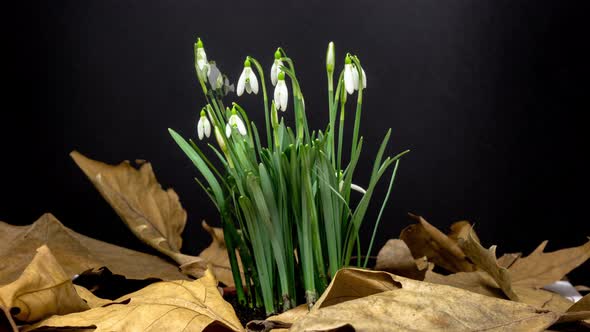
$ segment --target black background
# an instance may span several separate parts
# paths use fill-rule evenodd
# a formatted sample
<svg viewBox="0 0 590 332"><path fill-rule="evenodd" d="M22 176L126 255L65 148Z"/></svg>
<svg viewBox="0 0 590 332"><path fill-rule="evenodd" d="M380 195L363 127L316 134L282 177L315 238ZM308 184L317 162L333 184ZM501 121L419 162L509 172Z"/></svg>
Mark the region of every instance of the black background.
<svg viewBox="0 0 590 332"><path fill-rule="evenodd" d="M45 212L51 212L67 226L87 235L131 248L149 251L135 238L67 155L73 148L94 159L114 164L129 158L151 160L160 183L177 191L189 215L184 237L184 252L196 254L209 243L199 225L202 218L218 226L216 211L192 179L196 170L168 135L167 126L195 138L197 114L204 101L194 74L192 46L197 36L202 37L210 60L216 60L220 69L236 82L246 55L255 56L269 70L275 48L281 45L295 61L312 128L324 128L327 119L324 51L330 39L336 42L339 69L346 50L359 55L368 76L361 130L366 142L355 182L365 186L375 150L386 130L392 128L390 155L407 148L413 151L402 160L394 190L378 233L377 248L408 224L407 212L419 213L443 230L454 221L466 219L476 223L476 229L484 245L498 244L500 252L531 251L544 239L550 240L548 250L583 244L589 234L586 154L589 78L588 21L581 1L343 1L292 1L237 2L225 1L52 1L22 4L3 9L3 55L4 101L0 117L0 220L28 225ZM262 97L244 96L237 98L255 121L262 121ZM375 204L366 218L362 237L367 240L380 204ZM572 275L576 283L589 282L587 263ZM284 116L292 123L292 112ZM377 197L385 191L385 180Z"/></svg>

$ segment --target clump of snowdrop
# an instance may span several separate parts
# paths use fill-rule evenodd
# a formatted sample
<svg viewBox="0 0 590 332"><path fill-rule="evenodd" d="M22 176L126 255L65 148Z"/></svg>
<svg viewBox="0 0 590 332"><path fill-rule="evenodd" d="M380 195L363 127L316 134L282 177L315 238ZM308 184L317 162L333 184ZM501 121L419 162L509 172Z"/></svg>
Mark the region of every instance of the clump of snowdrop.
<svg viewBox="0 0 590 332"><path fill-rule="evenodd" d="M254 57L247 56L236 86L237 97L262 91L264 125L257 126L242 107L234 102L232 108L226 108L224 98L234 87L213 61L208 61L202 42L199 38L195 44L195 65L198 79L207 100L197 125L198 140L210 137L212 129L218 148L211 145L217 163L212 162L194 142L188 142L170 128L171 135L197 168L201 176L196 178L220 213L226 244L239 303L264 307L267 314L290 309L304 301L311 307L339 269L352 264L364 266L359 257L369 257L381 213L374 222L373 236L366 254L360 252L359 231L376 186L385 173L392 170L388 189L381 207L382 212L390 193L400 159L406 151L392 157L384 155L390 132L386 134L376 155L368 157L374 165L369 177L369 182L361 187L353 182L363 142L359 133L362 103L362 90L366 88L366 75L357 56L346 54L343 66L334 86L336 63L334 42L329 44L326 54L326 69L328 80L328 123L323 130L310 130L301 85L296 76L293 60L279 47L275 53L270 70L270 81L275 91L269 100L263 67ZM346 97L357 92L352 124L352 139L344 141L345 113L350 112ZM343 150L351 153L347 165L342 157ZM288 109L285 118L279 119L278 111L284 112ZM350 199L354 195L360 195L360 199ZM322 110L313 109L314 116ZM238 265L239 254L243 269ZM287 76L291 90L286 85Z"/></svg>

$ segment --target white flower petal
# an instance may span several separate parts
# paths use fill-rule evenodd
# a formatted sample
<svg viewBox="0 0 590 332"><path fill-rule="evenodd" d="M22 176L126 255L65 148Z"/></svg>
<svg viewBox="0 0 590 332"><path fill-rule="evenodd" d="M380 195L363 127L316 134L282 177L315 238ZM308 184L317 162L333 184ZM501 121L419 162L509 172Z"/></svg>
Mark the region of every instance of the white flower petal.
<svg viewBox="0 0 590 332"><path fill-rule="evenodd" d="M204 135L204 129L203 118L201 117L198 122L197 127L198 136L199 140L202 140Z"/></svg>
<svg viewBox="0 0 590 332"><path fill-rule="evenodd" d="M247 134L247 130L245 126L243 121L238 117L237 120L237 127L238 131L242 136L246 136Z"/></svg>
<svg viewBox="0 0 590 332"><path fill-rule="evenodd" d="M271 68L270 76L272 85L274 86L277 84L278 76L278 70L277 61L275 60Z"/></svg>
<svg viewBox="0 0 590 332"><path fill-rule="evenodd" d="M210 137L211 133L211 126L210 121L206 118L204 118L204 122L203 127L205 136L208 138Z"/></svg>
<svg viewBox="0 0 590 332"><path fill-rule="evenodd" d="M366 194L366 190L359 186L355 184L351 183L351 189L363 194Z"/></svg>
<svg viewBox="0 0 590 332"><path fill-rule="evenodd" d="M281 108L280 108L283 112L286 111L288 103L288 90L286 85L284 81L280 81L282 82L281 87L281 92L279 98L280 98L279 103L280 101Z"/></svg>
<svg viewBox="0 0 590 332"><path fill-rule="evenodd" d="M230 138L232 129L231 128L230 124L228 123L227 122L225 130L226 132L226 137L229 138Z"/></svg>
<svg viewBox="0 0 590 332"><path fill-rule="evenodd" d="M237 85L237 95L240 96L243 94L245 86L246 80L246 69L248 68L244 68L239 78Z"/></svg>
<svg viewBox="0 0 590 332"><path fill-rule="evenodd" d="M250 76L250 86L253 93L254 91L254 94L257 94L259 90L258 81L256 76L252 70Z"/></svg>
<svg viewBox="0 0 590 332"><path fill-rule="evenodd" d="M274 98L275 106L279 111L280 109L280 97L281 91L280 86L276 86L274 92Z"/></svg>
<svg viewBox="0 0 590 332"><path fill-rule="evenodd" d="M354 88L354 81L353 76L352 65L351 64L347 64L345 65L344 74L344 82L345 88L348 93L349 94L353 94L355 89Z"/></svg>
<svg viewBox="0 0 590 332"><path fill-rule="evenodd" d="M358 71L356 67L356 66L352 68L353 80L354 89L357 90L359 89L359 76Z"/></svg>
<svg viewBox="0 0 590 332"><path fill-rule="evenodd" d="M247 82L245 86L245 89L248 94L250 94L252 92L252 88L251 87L250 82Z"/></svg>

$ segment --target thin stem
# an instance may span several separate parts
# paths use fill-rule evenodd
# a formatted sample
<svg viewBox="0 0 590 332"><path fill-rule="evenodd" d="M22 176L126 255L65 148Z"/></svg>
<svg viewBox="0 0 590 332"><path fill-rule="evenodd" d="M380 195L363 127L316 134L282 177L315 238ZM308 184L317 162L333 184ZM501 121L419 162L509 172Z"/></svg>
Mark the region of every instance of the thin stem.
<svg viewBox="0 0 590 332"><path fill-rule="evenodd" d="M259 62L255 59L251 57L248 57L253 64L254 64L258 71L261 83L263 93L264 105L265 117L265 121L267 136L267 144L271 144L271 136L270 117L268 105L268 99L265 82L263 69Z"/></svg>

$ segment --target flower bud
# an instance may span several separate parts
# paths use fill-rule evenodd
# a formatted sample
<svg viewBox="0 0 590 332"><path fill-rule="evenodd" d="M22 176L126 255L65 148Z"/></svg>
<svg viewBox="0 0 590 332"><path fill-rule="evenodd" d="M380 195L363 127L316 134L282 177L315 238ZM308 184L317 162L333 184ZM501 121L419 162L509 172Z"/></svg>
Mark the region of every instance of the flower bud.
<svg viewBox="0 0 590 332"><path fill-rule="evenodd" d="M328 46L326 57L326 69L328 73L333 73L335 64L335 50L334 43L330 42Z"/></svg>

